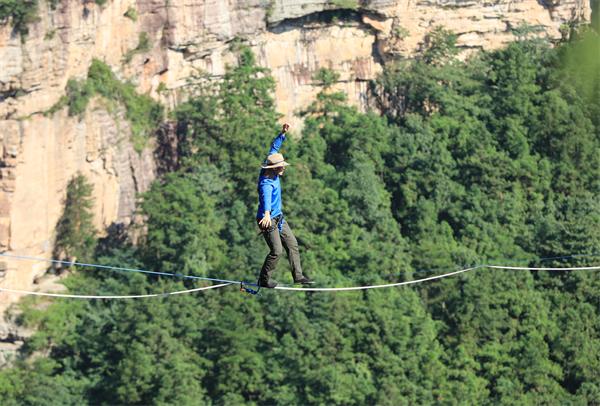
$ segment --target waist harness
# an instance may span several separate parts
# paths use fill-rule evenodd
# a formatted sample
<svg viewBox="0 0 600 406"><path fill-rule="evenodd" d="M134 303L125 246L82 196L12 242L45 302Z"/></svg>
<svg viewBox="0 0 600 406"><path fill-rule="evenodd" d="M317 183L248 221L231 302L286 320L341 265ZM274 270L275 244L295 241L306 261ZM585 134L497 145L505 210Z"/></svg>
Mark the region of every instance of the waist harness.
<svg viewBox="0 0 600 406"><path fill-rule="evenodd" d="M283 215L281 214L272 219L272 224L274 220L276 225L270 228L262 229L261 227L261 232L257 234L259 235L263 234L267 234L279 228L279 225L282 219L283 219Z"/></svg>

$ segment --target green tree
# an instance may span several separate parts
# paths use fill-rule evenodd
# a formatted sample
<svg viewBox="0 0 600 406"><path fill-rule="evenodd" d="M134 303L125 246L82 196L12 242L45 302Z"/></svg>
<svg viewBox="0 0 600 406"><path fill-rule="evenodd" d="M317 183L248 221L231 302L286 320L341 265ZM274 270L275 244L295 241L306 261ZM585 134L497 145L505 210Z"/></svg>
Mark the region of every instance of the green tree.
<svg viewBox="0 0 600 406"><path fill-rule="evenodd" d="M147 263L152 265L161 272L168 272L187 275L208 276L214 265L218 265L223 249L223 243L219 238L219 233L226 224L220 220L217 205L223 192L229 184L218 178L215 166L189 172L167 174L162 182L156 181L145 195L140 207L141 211L146 218L147 234L145 238L144 251Z"/></svg>
<svg viewBox="0 0 600 406"><path fill-rule="evenodd" d="M407 65L386 67L383 76L373 87L380 101L393 100L390 120L399 126L392 133L390 153L385 155L388 171L383 176L392 195L393 214L403 226L403 234L410 237L414 268L440 268L489 262L596 252L595 219L599 212L590 203L596 194L598 140L579 95L569 85L555 80L562 73L551 66L554 60L550 49L524 41L461 64L456 62L433 66L417 61ZM490 281L473 289L483 296L471 299L455 280L449 280L424 287L422 293L434 318L441 318L451 331L461 331L462 327L450 319L466 317L465 328L470 328L468 336L450 334L443 342L446 348L462 345L483 368L478 375L485 379L494 403L541 403L572 396L579 401L594 399L596 375L592 371L597 361L596 355L587 358L568 343L576 339L576 347L597 354L597 335L590 329L596 282L594 276L575 272L551 277L542 272L521 275L512 283L512 275L481 277ZM525 290L518 297L529 297L535 328L504 325L500 320L525 320L522 307L513 295L514 285ZM564 310L567 303L581 316L570 320L570 333L564 334L556 325L565 325L568 316ZM522 333L510 333L505 345L500 337L513 329ZM453 307L451 297L456 297L460 309ZM494 335L481 327L495 326ZM485 289L493 284L495 292L486 294ZM471 347L464 344L472 339L478 342ZM571 281L571 287L566 289L563 279Z"/></svg>
<svg viewBox="0 0 600 406"><path fill-rule="evenodd" d="M551 86L560 88L570 103L576 103L586 114L587 118L591 120L595 126L598 134L600 124L600 36L588 27L582 26L573 32L569 44L558 48L553 62L557 68L552 71L554 81L551 82Z"/></svg>
<svg viewBox="0 0 600 406"><path fill-rule="evenodd" d="M443 64L447 62L450 62L452 57L458 55L458 50L456 47L457 36L454 32L447 30L442 26L437 26L433 31L426 36L426 40L428 47L423 56L426 63L431 64Z"/></svg>
<svg viewBox="0 0 600 406"><path fill-rule="evenodd" d="M97 243L96 235L97 231L93 224L93 215L92 211L93 199L92 195L93 191L93 184L89 183L84 175L80 171L68 182L66 196L64 213L58 221L56 229L57 233L55 246L54 257L58 258L64 255L70 260L84 261L88 261L92 256Z"/></svg>

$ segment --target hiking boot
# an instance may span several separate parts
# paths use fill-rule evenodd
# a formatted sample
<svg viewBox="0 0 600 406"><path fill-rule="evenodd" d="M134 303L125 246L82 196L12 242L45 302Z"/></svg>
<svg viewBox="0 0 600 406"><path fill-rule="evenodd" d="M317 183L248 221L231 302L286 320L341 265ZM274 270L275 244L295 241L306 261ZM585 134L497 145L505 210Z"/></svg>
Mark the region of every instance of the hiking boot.
<svg viewBox="0 0 600 406"><path fill-rule="evenodd" d="M274 282L270 281L268 283L260 282L260 287L263 288L274 288L279 285L278 284Z"/></svg>
<svg viewBox="0 0 600 406"><path fill-rule="evenodd" d="M298 280L293 283L296 284L312 284L315 282L305 277L303 278Z"/></svg>

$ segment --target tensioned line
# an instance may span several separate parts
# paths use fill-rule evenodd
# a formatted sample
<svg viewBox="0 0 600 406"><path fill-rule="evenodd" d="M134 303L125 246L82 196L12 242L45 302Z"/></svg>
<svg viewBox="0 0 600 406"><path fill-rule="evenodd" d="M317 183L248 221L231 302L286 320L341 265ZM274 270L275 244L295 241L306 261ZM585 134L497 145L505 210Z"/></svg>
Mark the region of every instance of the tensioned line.
<svg viewBox="0 0 600 406"><path fill-rule="evenodd" d="M210 278L193 276L151 271L133 269L98 265L64 261L45 259L4 254L0 254L2 256L22 259L35 260L57 263L76 265L93 267L100 268L120 270L126 271L143 273L160 275L169 276L175 276L179 277L196 279L213 281L217 282L232 283L240 283L236 281L225 280Z"/></svg>
<svg viewBox="0 0 600 406"><path fill-rule="evenodd" d="M479 265L442 275L416 280L390 284L337 288L304 288L286 287L290 285L280 285L274 289L285 290L312 291L339 291L371 289L405 285L423 282L442 278L466 272L478 268L484 267L489 268L513 270L546 270L553 271L591 270L600 269L600 266L591 267L549 268L537 268L515 267L502 266L501 264L542 261L546 260L572 258L590 256L600 255L600 253L592 254L580 254L567 256L508 262L497 264L489 264ZM110 299L141 298L162 296L186 293L218 288L234 284L241 284L241 281L232 281L157 272L132 269L79 263L18 256L4 254L0 254L2 256L51 262L71 264L94 267L163 275L170 276L176 276L213 281L225 282L219 285L167 293L143 295L115 296L68 295L37 292L32 292L15 290L0 288L0 291L56 297L83 298ZM416 273L430 272L462 268L465 267L454 267L456 268L437 269L394 274L371 276L371 278ZM351 280L364 279L369 277L361 277L340 280L322 281L322 283ZM249 283L245 285L257 285Z"/></svg>
<svg viewBox="0 0 600 406"><path fill-rule="evenodd" d="M32 292L15 290L0 288L0 291L4 291L42 296L44 296L74 298L101 299L128 299L165 296L174 295L187 293L218 288L230 285L233 283L225 283L223 284L210 286L201 288L191 289L189 290L172 292L156 294L140 295L111 296L103 296L81 295L55 294L51 293L39 292Z"/></svg>
<svg viewBox="0 0 600 406"><path fill-rule="evenodd" d="M287 290L310 291L336 291L357 290L370 289L397 286L418 283L422 282L446 277L458 274L472 270L478 267L474 267L458 271L443 275L440 275L428 278L416 280L397 283L391 284L380 285L364 286L356 287L334 288L296 288L280 286L275 287L274 289Z"/></svg>
<svg viewBox="0 0 600 406"><path fill-rule="evenodd" d="M523 268L498 266L482 265L446 274L427 278L391 284L377 285L357 287L337 288L295 288L284 286L278 286L273 289L287 290L310 291L331 291L354 290L358 290L380 288L413 284L458 274L478 268L494 268L512 270L585 270L600 269L600 266L592 267L570 268Z"/></svg>
<svg viewBox="0 0 600 406"><path fill-rule="evenodd" d="M361 290L391 287L419 283L447 277L470 271L479 268L493 268L515 270L585 270L600 269L600 266L593 267L571 268L522 268L498 266L494 266L482 265L450 273L417 280L403 282L391 284L365 286L355 287L333 288L295 288L280 286L274 288L279 290L302 291L338 291ZM241 282L233 282L223 284L189 290L166 293L145 295L121 296L100 296L78 295L69 295L22 291L0 288L0 291L5 291L28 294L57 297L103 299L120 299L141 298L163 296L187 293L218 288Z"/></svg>
<svg viewBox="0 0 600 406"><path fill-rule="evenodd" d="M469 266L457 266L459 267L433 269L429 270L407 272L401 273L387 274L368 276L351 278L322 281L313 282L316 284L339 282L345 281L367 279L381 277L387 277L404 275L408 274L423 273L451 270L467 268ZM580 254L557 257L543 258L527 260L513 261L478 265L474 265L471 267L494 267L494 265L501 265L528 262L542 261L590 256L595 256L600 255L600 253L594 253L590 254ZM565 268L547 268L547 270L568 270ZM279 286L293 286L293 284L283 284ZM524 269L536 270L541 270L543 269L528 268ZM501 268L504 269L511 269L509 268ZM523 269L525 268L518 268Z"/></svg>
<svg viewBox="0 0 600 406"><path fill-rule="evenodd" d="M193 276L151 271L133 269L100 265L89 264L74 262L54 260L5 254L0 254L0 256L23 259L33 260L74 265L86 266L99 268L121 270L126 271L160 275L213 281L227 283L242 283L239 281L235 281ZM386 274L360 277L314 282L319 284L375 278L396 276L417 273L424 273L448 270L463 269L469 266L457 266L459 267L433 269L429 270L406 272L402 273ZM591 256L598 256L600 253L594 253L590 254L580 254L557 257L543 258L487 264L475 265L470 267L490 267L500 265L519 263L571 258ZM257 286L255 283L245 283L246 285ZM291 284L282 284L281 287L286 286L291 286ZM549 268L555 270L562 270L558 268ZM532 268L525 269L536 270Z"/></svg>

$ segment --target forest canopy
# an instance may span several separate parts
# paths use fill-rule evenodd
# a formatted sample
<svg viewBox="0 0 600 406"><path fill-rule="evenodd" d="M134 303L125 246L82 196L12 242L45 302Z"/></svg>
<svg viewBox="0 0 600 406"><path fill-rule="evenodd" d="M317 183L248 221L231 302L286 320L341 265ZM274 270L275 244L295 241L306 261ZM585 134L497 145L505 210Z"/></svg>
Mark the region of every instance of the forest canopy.
<svg viewBox="0 0 600 406"><path fill-rule="evenodd" d="M477 404L600 404L600 280L598 271L510 271L481 268L458 276L407 287L351 292L297 292L263 291L260 298L229 288L203 293L126 301L57 299L44 311L39 300L24 301L20 322L39 329L23 346L23 357L12 368L0 371L1 404ZM600 252L599 103L598 34L584 29L556 48L542 40L516 41L505 48L458 60L453 34L441 29L422 59L386 64L382 75L372 82L370 99L377 108L364 114L348 104L344 94L335 91L336 73L323 68L313 78L321 90L313 103L300 113L305 119L301 136L288 137L280 151L292 165L282 178L285 215L297 236L305 273L317 281L384 275L380 278L338 282L336 286L383 284L440 274L415 271ZM256 177L281 120L272 96L276 86L267 69L259 67L250 48L240 50L238 66L230 67L221 81L199 82L196 94L170 114L178 121L180 165L152 185L139 204L139 212L146 220L144 237L136 243L98 244L93 259L98 264L214 278L255 281L267 250L255 227ZM200 286L204 282L82 267L64 283L76 294L139 294L165 292ZM542 262L547 267L600 265L599 257L589 256ZM283 260L274 278L283 284L292 282ZM75 207L66 208L69 218L77 218ZM80 190L87 190L83 179L76 180Z"/></svg>

